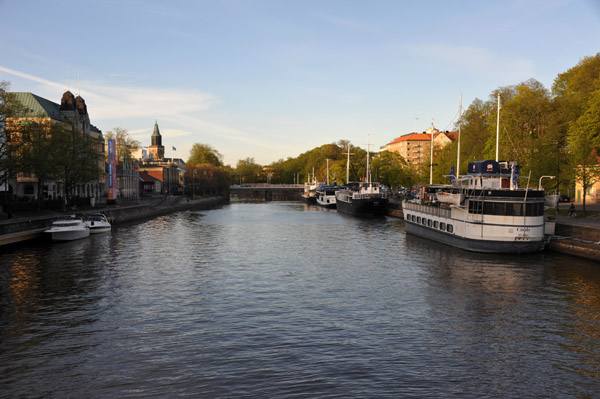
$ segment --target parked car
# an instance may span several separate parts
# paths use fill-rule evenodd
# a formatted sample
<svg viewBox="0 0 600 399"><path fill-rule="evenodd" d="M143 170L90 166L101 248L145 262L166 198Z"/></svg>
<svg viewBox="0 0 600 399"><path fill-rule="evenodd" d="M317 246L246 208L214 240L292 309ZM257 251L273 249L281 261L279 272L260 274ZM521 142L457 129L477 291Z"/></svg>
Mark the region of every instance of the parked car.
<svg viewBox="0 0 600 399"><path fill-rule="evenodd" d="M559 196L559 202L570 202L570 197L564 194L560 193Z"/></svg>

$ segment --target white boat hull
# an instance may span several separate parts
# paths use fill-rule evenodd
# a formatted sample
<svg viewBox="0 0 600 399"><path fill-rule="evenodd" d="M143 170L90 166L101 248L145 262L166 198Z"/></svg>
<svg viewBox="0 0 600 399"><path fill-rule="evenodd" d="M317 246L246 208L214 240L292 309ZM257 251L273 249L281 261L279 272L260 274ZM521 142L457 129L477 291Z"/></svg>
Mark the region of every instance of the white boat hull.
<svg viewBox="0 0 600 399"><path fill-rule="evenodd" d="M82 229L63 231L48 231L51 235L53 241L70 241L88 237L90 233L89 229L86 228Z"/></svg>

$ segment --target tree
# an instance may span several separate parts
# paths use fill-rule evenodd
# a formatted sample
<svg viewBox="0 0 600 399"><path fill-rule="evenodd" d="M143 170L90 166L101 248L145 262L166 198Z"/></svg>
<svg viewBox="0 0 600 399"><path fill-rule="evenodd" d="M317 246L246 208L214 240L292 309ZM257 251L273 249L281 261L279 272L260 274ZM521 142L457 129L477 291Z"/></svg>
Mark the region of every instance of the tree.
<svg viewBox="0 0 600 399"><path fill-rule="evenodd" d="M105 133L104 136L106 140L111 139L116 140L116 160L127 162L132 160L132 152L141 149L141 143L138 141L129 137L129 134L127 130L116 127L111 131Z"/></svg>
<svg viewBox="0 0 600 399"><path fill-rule="evenodd" d="M97 141L86 134L77 130L67 128L67 126L59 125L55 125L52 129L50 141L54 167L53 170L54 176L59 180L63 181L66 195L72 191L76 185L86 183L93 180L98 180L104 171L100 169L98 165L102 155L97 148Z"/></svg>
<svg viewBox="0 0 600 399"><path fill-rule="evenodd" d="M18 134L13 134L10 145L11 151L14 157L14 164L19 172L35 176L37 180L38 190L37 204L39 209L43 184L54 175L54 150L51 141L51 122L37 118L33 119L25 119L18 122Z"/></svg>
<svg viewBox="0 0 600 399"><path fill-rule="evenodd" d="M261 181L262 166L256 163L253 158L246 158L246 159L238 161L236 166L235 173L239 178L241 183L256 183Z"/></svg>
<svg viewBox="0 0 600 399"><path fill-rule="evenodd" d="M190 157L187 162L187 164L192 165L208 164L219 167L223 166L222 155L215 149L211 146L207 144L199 144L197 143L192 146L190 153Z"/></svg>
<svg viewBox="0 0 600 399"><path fill-rule="evenodd" d="M581 184L583 192L583 210L585 215L586 209L586 198L587 192L594 184L600 180L600 159L598 156L600 145L600 88L590 97L588 106L586 111L570 126L569 133L571 137L570 148L575 170L575 178L577 182Z"/></svg>
<svg viewBox="0 0 600 399"><path fill-rule="evenodd" d="M7 121L17 119L24 116L26 112L26 108L17 100L13 94L9 92L10 84L6 81L0 81L0 187L6 187L5 196L8 195L8 181L15 172L16 168L15 160L13 156L15 147L12 142L13 131L12 127Z"/></svg>
<svg viewBox="0 0 600 399"><path fill-rule="evenodd" d="M371 167L373 179L389 187L398 187L402 186L407 187L412 187L416 177L413 172L413 170L410 166L402 157L399 153L385 150L379 153L373 158Z"/></svg>

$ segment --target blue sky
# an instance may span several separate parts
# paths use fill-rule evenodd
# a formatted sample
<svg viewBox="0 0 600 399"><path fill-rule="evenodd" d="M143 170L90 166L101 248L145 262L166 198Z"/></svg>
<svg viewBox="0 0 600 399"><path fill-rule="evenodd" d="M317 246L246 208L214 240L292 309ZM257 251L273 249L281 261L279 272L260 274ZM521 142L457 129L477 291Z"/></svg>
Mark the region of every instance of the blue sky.
<svg viewBox="0 0 600 399"><path fill-rule="evenodd" d="M187 159L193 143L209 144L223 154L226 163L235 166L238 160L252 157L261 165L294 156L320 145L344 139L366 149L368 133L374 150L403 134L427 129L432 122L441 130L452 129L457 119L460 92L464 109L476 98L487 100L493 89L535 78L549 88L557 75L576 65L584 57L600 53L600 0L408 1L299 0L119 1L104 0L54 1L0 0L0 13L3 33L0 42L0 80L10 81L12 91L29 91L58 103L67 86L86 100L92 123L106 133L116 127L125 129L145 146L149 145L154 122L158 121L167 155Z"/></svg>

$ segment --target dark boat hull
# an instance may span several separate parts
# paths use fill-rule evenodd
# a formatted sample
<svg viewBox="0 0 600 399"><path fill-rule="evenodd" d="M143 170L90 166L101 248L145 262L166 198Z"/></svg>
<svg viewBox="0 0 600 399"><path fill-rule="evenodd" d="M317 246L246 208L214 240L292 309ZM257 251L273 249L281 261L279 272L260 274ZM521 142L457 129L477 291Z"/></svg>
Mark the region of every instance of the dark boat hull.
<svg viewBox="0 0 600 399"><path fill-rule="evenodd" d="M532 253L541 251L544 245L542 241L511 241L475 240L443 232L430 228L411 222L405 221L406 232L411 234L473 252L492 253Z"/></svg>
<svg viewBox="0 0 600 399"><path fill-rule="evenodd" d="M364 198L362 199L351 199L350 202L337 200L336 205L338 211L345 213L359 215L385 216L388 203L388 198Z"/></svg>

